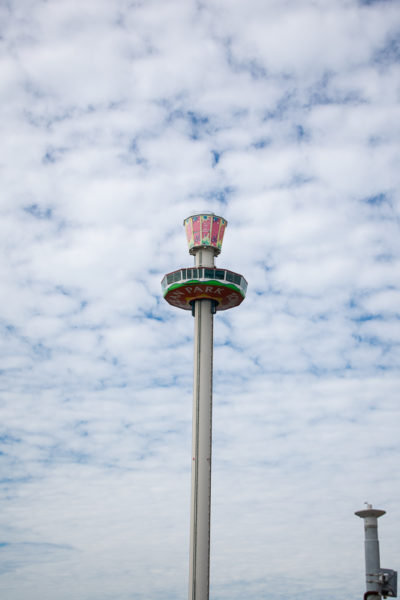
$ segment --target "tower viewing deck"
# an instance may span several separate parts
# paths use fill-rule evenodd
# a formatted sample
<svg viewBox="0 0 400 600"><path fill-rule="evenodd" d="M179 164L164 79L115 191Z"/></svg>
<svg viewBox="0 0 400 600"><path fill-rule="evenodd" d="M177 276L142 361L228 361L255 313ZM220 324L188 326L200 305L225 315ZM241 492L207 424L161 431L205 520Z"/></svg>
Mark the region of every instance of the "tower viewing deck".
<svg viewBox="0 0 400 600"><path fill-rule="evenodd" d="M247 286L247 282L243 276L228 270L216 268L194 267L196 268L184 268L165 275L161 283L164 298L172 305L183 309L192 310L194 300L202 299L209 299L215 301L215 311L227 310L239 305L245 297Z"/></svg>

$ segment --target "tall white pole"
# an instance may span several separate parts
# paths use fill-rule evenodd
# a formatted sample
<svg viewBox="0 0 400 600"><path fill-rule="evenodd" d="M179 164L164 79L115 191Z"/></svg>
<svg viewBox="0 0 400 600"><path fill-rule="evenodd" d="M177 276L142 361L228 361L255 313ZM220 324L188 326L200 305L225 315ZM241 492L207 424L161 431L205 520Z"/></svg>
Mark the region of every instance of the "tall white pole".
<svg viewBox="0 0 400 600"><path fill-rule="evenodd" d="M241 304L246 294L247 283L243 276L225 269L215 269L214 258L220 254L227 221L221 217L209 212L201 212L184 219L185 230L190 254L195 257L195 268L183 268L164 275L161 284L164 297L172 306L191 311L195 319L194 346L194 371L191 504L189 591L189 600L209 600L210 560L211 466L212 446L212 392L213 350L213 315L217 311L230 309Z"/></svg>
<svg viewBox="0 0 400 600"><path fill-rule="evenodd" d="M212 386L213 354L213 300L201 299L194 302L195 331L194 336L194 382L193 405L192 461L191 514L190 545L189 590L189 600L209 600L210 531L211 485L212 420ZM196 266L214 267L214 252L211 248L197 251L195 255Z"/></svg>
<svg viewBox="0 0 400 600"><path fill-rule="evenodd" d="M372 504L367 504L367 509L362 510L355 513L359 517L363 518L364 522L365 548L365 560L366 582L366 595L370 593L381 596L380 592L381 588L379 579L380 565L379 540L378 537L378 524L377 519L381 516L385 514L385 510L373 509Z"/></svg>

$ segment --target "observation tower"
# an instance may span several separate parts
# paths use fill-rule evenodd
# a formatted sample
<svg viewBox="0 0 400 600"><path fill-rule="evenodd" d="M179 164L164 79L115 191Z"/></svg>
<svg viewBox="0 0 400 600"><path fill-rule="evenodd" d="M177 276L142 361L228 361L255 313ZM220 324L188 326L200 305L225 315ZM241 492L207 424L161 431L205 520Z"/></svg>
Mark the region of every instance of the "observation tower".
<svg viewBox="0 0 400 600"><path fill-rule="evenodd" d="M212 420L213 317L216 312L226 310L239 305L245 298L247 283L243 276L229 270L217 268L214 263L214 258L220 254L227 221L211 213L206 212L193 215L184 220L184 224L190 253L194 258L194 267L182 268L165 275L161 283L164 298L173 306L191 311L194 318L194 375L193 398L191 508L189 585L189 600L209 600L211 473Z"/></svg>

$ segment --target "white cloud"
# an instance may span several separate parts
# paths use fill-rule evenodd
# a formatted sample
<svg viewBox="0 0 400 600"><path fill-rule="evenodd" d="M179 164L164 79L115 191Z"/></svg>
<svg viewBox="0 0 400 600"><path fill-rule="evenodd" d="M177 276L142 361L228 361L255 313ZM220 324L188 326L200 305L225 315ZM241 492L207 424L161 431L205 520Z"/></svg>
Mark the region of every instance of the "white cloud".
<svg viewBox="0 0 400 600"><path fill-rule="evenodd" d="M213 598L257 598L263 596L336 600L363 594L362 523L352 515L367 500L389 512L380 522L382 564L397 569L399 511L397 505L399 347L398 221L399 201L398 5L394 2L319 1L181 2L44 2L34 0L2 6L3 56L0 85L4 108L1 129L0 167L2 176L0 285L3 299L0 326L2 505L0 548L3 560L0 590L8 600L64 600L185 599L188 569L193 319L189 312L175 310L160 297L162 274L190 264L182 222L190 213L207 208L229 219L219 265L244 274L250 286L243 305L215 317L211 584ZM332 577L332 563L341 577Z"/></svg>

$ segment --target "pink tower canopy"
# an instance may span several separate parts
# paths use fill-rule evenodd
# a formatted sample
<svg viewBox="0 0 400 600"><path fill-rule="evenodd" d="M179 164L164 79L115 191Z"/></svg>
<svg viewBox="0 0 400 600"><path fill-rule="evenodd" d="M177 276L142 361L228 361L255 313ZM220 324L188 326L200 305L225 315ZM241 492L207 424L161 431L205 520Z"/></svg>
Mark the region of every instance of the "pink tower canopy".
<svg viewBox="0 0 400 600"><path fill-rule="evenodd" d="M221 217L210 213L201 213L185 218L184 223L188 244L190 254L195 254L195 250L202 247L213 247L217 256L221 251L222 244L227 221Z"/></svg>

